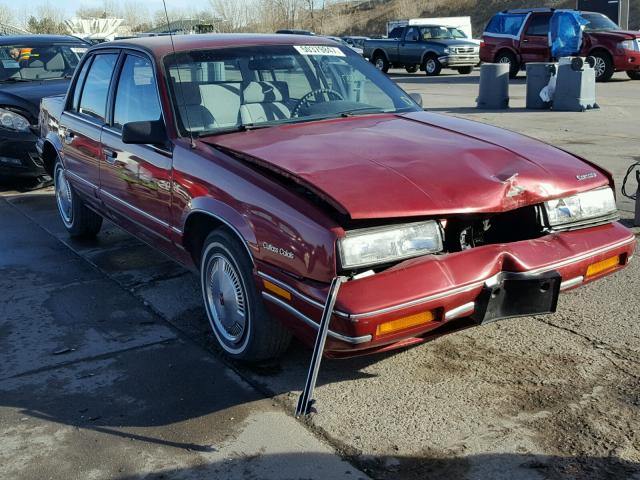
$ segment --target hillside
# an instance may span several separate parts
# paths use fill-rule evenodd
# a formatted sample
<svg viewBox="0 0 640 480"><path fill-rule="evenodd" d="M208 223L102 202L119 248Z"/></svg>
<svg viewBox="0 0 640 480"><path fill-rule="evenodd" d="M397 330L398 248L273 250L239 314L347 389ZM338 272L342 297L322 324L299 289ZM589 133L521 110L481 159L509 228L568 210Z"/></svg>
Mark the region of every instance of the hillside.
<svg viewBox="0 0 640 480"><path fill-rule="evenodd" d="M327 33L338 35L367 35L384 34L386 30L386 21L422 17L471 16L475 36L480 34L493 14L498 11L513 8L536 7L575 8L576 0L552 0L542 1L520 0L361 0L334 4L328 13L323 30ZM630 28L640 30L640 0L631 0L630 19Z"/></svg>

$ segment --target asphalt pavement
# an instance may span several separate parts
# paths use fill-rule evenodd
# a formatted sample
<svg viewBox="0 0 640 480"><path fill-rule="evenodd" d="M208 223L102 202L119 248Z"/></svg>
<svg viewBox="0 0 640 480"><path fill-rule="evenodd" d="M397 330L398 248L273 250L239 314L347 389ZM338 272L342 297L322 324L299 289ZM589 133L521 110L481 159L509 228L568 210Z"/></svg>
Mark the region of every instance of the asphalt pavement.
<svg viewBox="0 0 640 480"><path fill-rule="evenodd" d="M562 296L555 315L504 321L456 333L410 349L358 359L324 361L316 392L318 413L303 423L290 416L304 381L311 351L295 342L282 360L248 368L225 360L215 348L201 303L197 278L108 222L96 242L70 242L57 216L51 189L28 194L5 191L0 202L0 478L275 478L464 479L640 479L640 267L637 257L625 271ZM637 113L640 109L640 84L617 74L614 82L597 86L601 110L583 113L531 112L524 110L524 79L511 82L511 109L499 112L475 110L478 76L447 75L431 78L397 71L390 76L408 91L422 93L427 109L495 124L557 144L611 170L619 185L626 167L640 155ZM629 227L634 205L618 196L623 220Z"/></svg>

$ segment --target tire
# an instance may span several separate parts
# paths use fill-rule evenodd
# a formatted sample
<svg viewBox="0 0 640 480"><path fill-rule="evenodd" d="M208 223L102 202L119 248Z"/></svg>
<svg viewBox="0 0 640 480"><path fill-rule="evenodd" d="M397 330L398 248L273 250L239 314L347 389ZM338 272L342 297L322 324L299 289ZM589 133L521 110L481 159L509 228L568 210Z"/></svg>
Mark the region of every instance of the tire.
<svg viewBox="0 0 640 480"><path fill-rule="evenodd" d="M376 68L384 73L387 73L390 67L389 63L386 58L383 54L377 53L372 60L372 62Z"/></svg>
<svg viewBox="0 0 640 480"><path fill-rule="evenodd" d="M415 65L411 65L409 66L405 66L405 71L406 69L407 73L415 73L418 69L419 68Z"/></svg>
<svg viewBox="0 0 640 480"><path fill-rule="evenodd" d="M628 71L626 72L628 76L631 80L640 80L640 71L636 71Z"/></svg>
<svg viewBox="0 0 640 480"><path fill-rule="evenodd" d="M434 55L430 55L425 58L424 65L424 71L427 76L438 76L442 69L442 65L438 59Z"/></svg>
<svg viewBox="0 0 640 480"><path fill-rule="evenodd" d="M590 55L595 58L595 63L594 68L597 82L605 82L609 81L612 77L615 71L614 65L611 56L607 52L601 51L596 51Z"/></svg>
<svg viewBox="0 0 640 480"><path fill-rule="evenodd" d="M495 59L495 63L509 63L510 67L509 72L509 78L513 79L517 78L520 68L520 66L514 54L507 50L503 50L497 54Z"/></svg>
<svg viewBox="0 0 640 480"><path fill-rule="evenodd" d="M74 190L66 178L66 171L61 161L57 160L54 167L54 186L56 199L56 203L60 217L69 235L73 238L81 238L88 239L95 238L102 226L103 218L99 215L87 207L84 202Z"/></svg>
<svg viewBox="0 0 640 480"><path fill-rule="evenodd" d="M473 67L472 66L469 66L465 67L461 67L457 68L458 73L462 75L468 75L472 73L473 69Z"/></svg>
<svg viewBox="0 0 640 480"><path fill-rule="evenodd" d="M208 318L217 343L227 356L245 362L256 362L280 356L290 345L291 333L278 321L269 315L256 289L251 261L240 242L224 229L217 229L210 233L204 243L200 263L200 276L203 300Z"/></svg>

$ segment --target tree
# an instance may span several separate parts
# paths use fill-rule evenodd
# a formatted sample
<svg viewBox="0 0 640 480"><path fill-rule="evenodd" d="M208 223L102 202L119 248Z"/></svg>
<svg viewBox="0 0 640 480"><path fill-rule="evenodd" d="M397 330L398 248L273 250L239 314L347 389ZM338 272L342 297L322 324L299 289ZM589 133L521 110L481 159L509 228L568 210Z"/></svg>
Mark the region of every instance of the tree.
<svg viewBox="0 0 640 480"><path fill-rule="evenodd" d="M46 2L39 5L36 10L36 14L30 16L27 22L27 30L32 33L53 34L67 34L69 33L68 29L64 23L64 18L61 10Z"/></svg>
<svg viewBox="0 0 640 480"><path fill-rule="evenodd" d="M124 20L124 24L131 28L132 32L139 32L149 30L152 22L149 17L149 11L145 5L135 0L126 0L122 7L122 17Z"/></svg>

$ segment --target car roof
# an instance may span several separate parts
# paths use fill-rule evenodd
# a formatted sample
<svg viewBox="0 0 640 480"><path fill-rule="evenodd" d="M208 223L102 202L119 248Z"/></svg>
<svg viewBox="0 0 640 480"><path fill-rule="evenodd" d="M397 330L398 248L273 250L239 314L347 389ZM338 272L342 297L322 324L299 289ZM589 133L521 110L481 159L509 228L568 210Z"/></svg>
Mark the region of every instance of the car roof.
<svg viewBox="0 0 640 480"><path fill-rule="evenodd" d="M140 48L146 50L154 56L160 58L174 51L179 52L204 49L228 48L248 46L283 45L330 45L335 46L335 41L319 36L306 36L286 34L195 34L193 35L173 35L133 38L103 43L93 46L89 51L95 51L99 49L118 48Z"/></svg>
<svg viewBox="0 0 640 480"><path fill-rule="evenodd" d="M77 37L66 35L55 35L33 34L31 35L18 35L0 36L0 45L9 45L27 43L31 45L49 45L53 43L77 43L89 45L87 42Z"/></svg>

